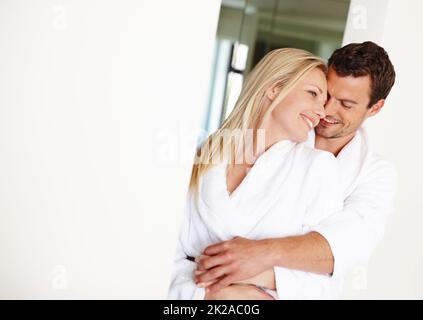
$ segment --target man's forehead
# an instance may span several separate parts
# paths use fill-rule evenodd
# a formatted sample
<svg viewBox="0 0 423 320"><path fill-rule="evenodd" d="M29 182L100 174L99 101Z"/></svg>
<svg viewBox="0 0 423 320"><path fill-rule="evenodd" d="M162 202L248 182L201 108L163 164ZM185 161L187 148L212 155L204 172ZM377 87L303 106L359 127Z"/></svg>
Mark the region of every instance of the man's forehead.
<svg viewBox="0 0 423 320"><path fill-rule="evenodd" d="M333 95L335 93L346 100L349 97L354 97L361 96L366 92L366 98L370 98L371 88L371 80L369 75L359 77L347 76L342 77L334 72L328 72L328 93Z"/></svg>
<svg viewBox="0 0 423 320"><path fill-rule="evenodd" d="M371 79L370 75L355 77L351 75L347 76L341 76L336 73L336 71L331 68L330 67L327 78L329 84L333 86L346 87L359 87L362 89L363 87L368 88L366 87L370 88L371 84Z"/></svg>

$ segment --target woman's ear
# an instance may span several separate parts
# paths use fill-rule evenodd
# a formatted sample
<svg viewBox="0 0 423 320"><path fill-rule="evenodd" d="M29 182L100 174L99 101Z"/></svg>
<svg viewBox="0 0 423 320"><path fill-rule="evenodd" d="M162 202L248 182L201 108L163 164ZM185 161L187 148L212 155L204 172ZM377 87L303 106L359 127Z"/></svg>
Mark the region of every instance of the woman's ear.
<svg viewBox="0 0 423 320"><path fill-rule="evenodd" d="M265 94L268 99L272 101L276 98L281 90L281 86L280 83L276 83L266 90L266 94Z"/></svg>

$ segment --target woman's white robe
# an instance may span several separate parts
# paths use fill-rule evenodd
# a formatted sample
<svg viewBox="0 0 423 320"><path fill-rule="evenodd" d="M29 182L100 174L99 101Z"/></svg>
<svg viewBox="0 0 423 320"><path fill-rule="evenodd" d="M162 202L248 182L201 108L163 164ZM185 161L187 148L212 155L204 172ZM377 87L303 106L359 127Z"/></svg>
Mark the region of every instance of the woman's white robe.
<svg viewBox="0 0 423 320"><path fill-rule="evenodd" d="M226 165L222 164L213 167L203 175L200 181L197 198L193 192L188 194L185 212L183 217L171 285L168 299L204 299L205 289L197 287L194 281L195 262L188 260L186 256L195 257L200 256L207 246L240 236L250 239L260 239L303 234L309 231L322 220L341 209L343 204L339 179L338 164L334 156L330 153L310 148L305 143L299 144L285 140L275 144L259 157L240 185L229 195L226 182ZM304 297L331 297L337 286L333 278L325 275L313 275L311 281L318 282L313 284L314 293L304 292ZM289 291L289 285L276 283L277 286Z"/></svg>

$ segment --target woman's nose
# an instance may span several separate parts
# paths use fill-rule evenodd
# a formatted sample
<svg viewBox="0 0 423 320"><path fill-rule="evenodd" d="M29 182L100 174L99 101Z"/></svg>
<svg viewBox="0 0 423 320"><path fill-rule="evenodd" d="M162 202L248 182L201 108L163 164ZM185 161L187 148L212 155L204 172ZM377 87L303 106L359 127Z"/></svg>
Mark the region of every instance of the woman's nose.
<svg viewBox="0 0 423 320"><path fill-rule="evenodd" d="M326 115L324 107L321 107L317 108L315 111L314 109L314 113L316 113L319 117L321 119L325 118Z"/></svg>

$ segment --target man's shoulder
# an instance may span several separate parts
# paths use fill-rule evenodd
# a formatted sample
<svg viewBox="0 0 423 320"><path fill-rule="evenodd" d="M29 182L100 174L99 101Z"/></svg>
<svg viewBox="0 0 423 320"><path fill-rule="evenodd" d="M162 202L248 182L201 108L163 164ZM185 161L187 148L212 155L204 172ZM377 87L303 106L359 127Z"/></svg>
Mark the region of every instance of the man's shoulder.
<svg viewBox="0 0 423 320"><path fill-rule="evenodd" d="M379 154L373 152L369 152L367 157L367 161L365 163L363 167L363 175L365 180L370 179L378 178L391 179L397 180L397 170L395 164L391 161L387 159Z"/></svg>
<svg viewBox="0 0 423 320"><path fill-rule="evenodd" d="M349 186L345 187L344 198L345 198L344 205L354 204L358 199L358 203L370 201L375 208L378 207L388 208L391 206L398 188L398 176L396 168L392 162L377 154L373 153L369 153L367 158L358 174Z"/></svg>

